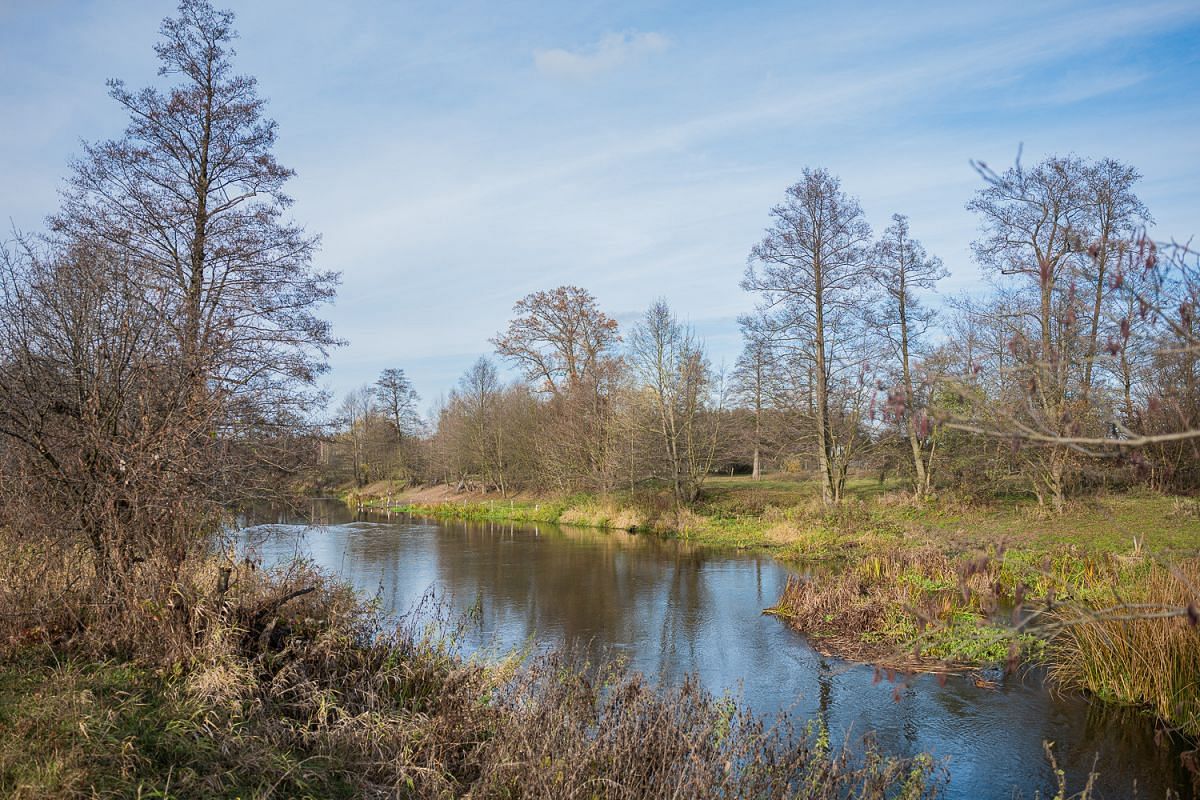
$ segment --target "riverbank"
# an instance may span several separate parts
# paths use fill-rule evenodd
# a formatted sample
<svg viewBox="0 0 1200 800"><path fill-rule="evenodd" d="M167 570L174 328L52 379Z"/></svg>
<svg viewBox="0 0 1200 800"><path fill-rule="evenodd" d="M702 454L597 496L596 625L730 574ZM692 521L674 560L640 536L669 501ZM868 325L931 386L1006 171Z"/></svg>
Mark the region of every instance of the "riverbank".
<svg viewBox="0 0 1200 800"><path fill-rule="evenodd" d="M100 613L83 593L67 592L37 625L14 626L9 615L0 616L0 795L7 797L415 797L631 798L684 797L933 797L941 781L931 758L893 759L863 741L843 750L818 722L759 719L730 697L715 697L694 682L659 688L615 665L585 668L556 654L483 660L462 654L459 623L434 609L409 618L397 629L384 628L373 610L341 586L301 566L273 572L237 564L222 592L222 563L192 564L169 590L187 614L150 608L151 594L119 611Z"/></svg>
<svg viewBox="0 0 1200 800"><path fill-rule="evenodd" d="M1038 557L1061 550L1081 554L1116 554L1193 555L1200 549L1200 500L1148 493L1102 494L1072 501L1063 515L1052 514L1024 497L977 502L945 497L914 505L897 481L851 480L846 505L831 512L820 508L811 482L780 478L758 481L738 477L710 479L701 502L690 508L676 510L663 494L619 491L606 496L517 494L513 496L457 490L447 486L408 488L382 482L341 495L352 506L446 518L539 522L644 532L710 546L765 550L792 562L837 561L878 553L932 548L950 557L1005 547L1006 551Z"/></svg>
<svg viewBox="0 0 1200 800"><path fill-rule="evenodd" d="M1061 686L1083 689L1106 701L1144 707L1193 737L1200 735L1200 635L1187 615L1141 620L1127 606L1183 610L1198 602L1194 587L1200 585L1200 504L1195 500L1144 493L1100 495L1074 501L1063 515L1048 514L1031 502L1015 499L971 503L945 498L915 506L896 486L861 480L851 485L851 500L836 512L825 512L814 501L812 487L798 480L714 479L695 508L677 511L654 496L497 497L454 492L446 487L394 494L390 505L370 496L358 498L363 505L434 517L552 523L634 530L716 547L763 550L789 564L799 573L770 611L809 637L819 650L835 657L897 668L942 671L996 666L1012 669L1021 661L1046 661Z"/></svg>

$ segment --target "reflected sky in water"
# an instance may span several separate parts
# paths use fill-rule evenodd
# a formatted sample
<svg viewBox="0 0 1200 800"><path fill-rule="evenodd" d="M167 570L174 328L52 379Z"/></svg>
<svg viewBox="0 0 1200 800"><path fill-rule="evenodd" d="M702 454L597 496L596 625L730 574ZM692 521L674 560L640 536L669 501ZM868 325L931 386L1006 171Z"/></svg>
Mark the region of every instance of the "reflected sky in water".
<svg viewBox="0 0 1200 800"><path fill-rule="evenodd" d="M357 519L341 504L319 503L312 507L313 527L285 516L247 519L240 546L269 565L302 556L341 576L366 595L378 596L385 609L403 614L432 589L461 614L477 604L483 614L468 633L471 648L568 647L596 660L620 654L643 673L669 683L695 672L713 692L738 691L758 713L790 710L803 718L822 717L836 740L872 731L885 751L908 755L924 752L949 759L952 798L1053 796L1052 774L1041 747L1050 739L1075 791L1081 788L1094 764L1101 774L1098 797L1129 798L1136 784L1139 797L1162 798L1168 787L1186 788L1176 748L1156 746L1149 719L1049 692L1036 674L1009 677L997 690L979 689L966 677L952 677L941 686L932 676L914 677L906 687L875 679L875 670L823 657L777 619L760 613L777 600L789 573L783 565L766 556L708 551L681 543L622 533L521 524L452 522L373 515Z"/></svg>

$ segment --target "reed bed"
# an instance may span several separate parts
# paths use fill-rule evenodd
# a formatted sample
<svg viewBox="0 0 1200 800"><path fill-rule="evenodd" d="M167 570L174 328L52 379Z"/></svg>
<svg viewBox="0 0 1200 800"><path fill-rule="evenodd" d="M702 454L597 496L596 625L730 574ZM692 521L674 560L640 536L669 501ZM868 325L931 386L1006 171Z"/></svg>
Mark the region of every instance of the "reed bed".
<svg viewBox="0 0 1200 800"><path fill-rule="evenodd" d="M932 549L900 552L887 556L870 556L841 569L790 578L777 605L769 610L809 637L819 649L828 654L852 660L899 667L968 666L1007 660L1015 643L1024 643L1018 632L988 621L997 606L996 580L1000 570L999 563L986 557L956 561Z"/></svg>
<svg viewBox="0 0 1200 800"><path fill-rule="evenodd" d="M1136 582L1109 585L1104 593L1097 593L1086 606L1074 604L1061 607L1055 617L1057 632L1050 645L1051 675L1063 687L1085 690L1109 702L1150 708L1161 718L1191 737L1200 737L1200 635L1196 610L1200 603L1200 559L1179 560L1169 565L1149 561L1149 573Z"/></svg>

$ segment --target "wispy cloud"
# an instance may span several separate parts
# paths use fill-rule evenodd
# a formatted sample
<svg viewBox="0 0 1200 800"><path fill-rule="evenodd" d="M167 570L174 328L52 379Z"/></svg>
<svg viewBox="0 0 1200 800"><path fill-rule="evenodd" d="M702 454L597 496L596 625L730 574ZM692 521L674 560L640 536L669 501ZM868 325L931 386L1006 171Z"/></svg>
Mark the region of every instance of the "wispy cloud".
<svg viewBox="0 0 1200 800"><path fill-rule="evenodd" d="M1108 74L1071 74L1046 87L1045 91L1027 99L1027 103L1047 106L1065 106L1095 99L1143 84L1154 77L1151 71L1144 69L1131 69L1129 70L1116 70Z"/></svg>
<svg viewBox="0 0 1200 800"><path fill-rule="evenodd" d="M576 51L559 48L535 51L534 56L535 67L543 73L560 77L575 78L587 77L616 69L631 61L666 49L669 43L663 35L653 32L632 32L606 34L596 43Z"/></svg>

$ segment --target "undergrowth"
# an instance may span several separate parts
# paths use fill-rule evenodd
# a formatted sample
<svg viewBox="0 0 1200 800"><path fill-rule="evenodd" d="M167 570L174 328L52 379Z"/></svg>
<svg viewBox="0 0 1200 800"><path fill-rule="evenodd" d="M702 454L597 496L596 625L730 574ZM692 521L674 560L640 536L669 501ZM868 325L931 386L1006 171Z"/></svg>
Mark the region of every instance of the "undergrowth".
<svg viewBox="0 0 1200 800"><path fill-rule="evenodd" d="M927 757L900 759L884 756L869 740L840 747L788 717L759 718L731 697L716 697L691 680L678 687L657 687L617 663L590 667L560 654L486 661L462 654L458 641L469 619L453 624L436 609L413 613L396 625L385 622L376 609L304 564L275 572L207 557L175 571L147 562L130 579L125 603L96 609L82 581L47 582L0 594L0 795L17 798L200 797L629 798L690 797L919 798L937 795L941 770ZM222 567L229 569L227 590L221 591ZM23 616L19 608L57 612Z"/></svg>

